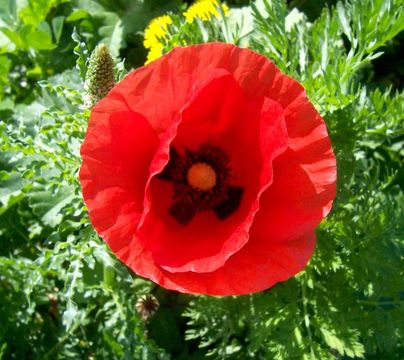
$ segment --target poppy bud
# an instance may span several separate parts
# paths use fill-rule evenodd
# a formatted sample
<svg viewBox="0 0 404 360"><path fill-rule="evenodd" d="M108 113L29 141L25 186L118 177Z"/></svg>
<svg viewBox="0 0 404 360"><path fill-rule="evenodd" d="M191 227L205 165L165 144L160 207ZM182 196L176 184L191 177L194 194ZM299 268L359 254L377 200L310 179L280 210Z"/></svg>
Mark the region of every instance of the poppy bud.
<svg viewBox="0 0 404 360"><path fill-rule="evenodd" d="M86 92L85 101L85 105L87 108L91 108L100 100L105 97L115 84L114 69L114 65L113 60L109 52L108 47L104 44L100 44L95 48L90 57L84 87Z"/></svg>
<svg viewBox="0 0 404 360"><path fill-rule="evenodd" d="M137 302L135 307L136 307L137 312L141 315L144 321L148 321L151 317L158 309L160 305L157 299L154 295L148 294L140 297Z"/></svg>

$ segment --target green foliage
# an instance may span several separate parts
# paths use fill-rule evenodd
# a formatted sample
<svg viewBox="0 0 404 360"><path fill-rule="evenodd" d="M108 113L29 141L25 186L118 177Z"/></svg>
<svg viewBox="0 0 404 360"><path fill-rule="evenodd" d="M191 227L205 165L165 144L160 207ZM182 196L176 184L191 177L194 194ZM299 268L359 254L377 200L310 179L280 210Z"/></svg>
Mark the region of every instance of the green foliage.
<svg viewBox="0 0 404 360"><path fill-rule="evenodd" d="M309 22L310 15L289 9L283 1L257 0L250 6L235 8L208 21L186 22L180 10L175 11L177 2L111 0L95 1L10 1L0 3L0 335L0 359L201 359L207 357L222 359L342 359L355 358L378 359L400 359L404 357L403 299L404 211L404 97L402 90L378 87L373 81L373 63L404 28L403 4L398 0L357 0L322 9L320 16ZM145 61L146 51L142 47L142 32L151 18L169 10L173 22L163 40L164 52L175 46L218 40L247 46L269 57L284 71L302 82L310 98L326 120L338 162L338 194L332 212L317 230L317 248L306 270L294 278L259 294L222 298L180 295L168 292L136 276L117 260L92 229L82 200L78 177L80 162L79 149L86 129L89 112L84 109L84 77L87 71L89 54L100 41L108 44L115 58L115 75L118 80L126 72L118 57L126 57L125 66L130 67ZM136 311L137 298L147 293L154 293L162 306L148 323Z"/></svg>
<svg viewBox="0 0 404 360"><path fill-rule="evenodd" d="M73 67L75 63L74 49L78 50L76 45L71 40L72 33L80 34L82 41L88 49L94 49L97 44L101 42L106 44L109 48L113 57L127 58L126 62L129 67L142 64L145 57L145 51L142 45L142 32L151 19L168 10L173 10L181 2L173 0L161 2L157 0L137 0L133 1L125 0L116 1L110 0L27 0L23 1L13 0L5 0L0 3L0 102L5 95L19 102L29 103L33 101L35 96L33 90L37 81L45 79L52 75L62 72Z"/></svg>
<svg viewBox="0 0 404 360"><path fill-rule="evenodd" d="M64 358L101 357L137 358L146 354L151 358L165 358L157 354L154 344L147 341L144 334L144 325L135 312L136 297L131 294L144 292L150 285L136 282L124 267L111 257L105 245L95 235L89 223L81 197L77 176L79 164L79 147L86 128L88 113L82 110L82 98L80 80L76 71L71 70L41 83L42 93L33 104L21 107L15 111L8 123L2 123L2 139L0 147L3 165L1 196L2 214L2 235L0 264L1 284L1 312L2 327L0 340L7 345L5 352L12 358L52 358L56 356ZM115 275L104 280L104 271L107 267Z"/></svg>
<svg viewBox="0 0 404 360"><path fill-rule="evenodd" d="M108 0L99 1L93 0L73 0L73 10L67 18L67 22L77 24L79 31L83 36L90 49L94 48L96 44L103 43L108 46L113 57L121 56L129 61L130 65L141 65L144 61L145 52L141 44L143 40L142 32L151 19L169 10L175 10L180 1L171 0L167 1L153 0L118 0L120 1Z"/></svg>

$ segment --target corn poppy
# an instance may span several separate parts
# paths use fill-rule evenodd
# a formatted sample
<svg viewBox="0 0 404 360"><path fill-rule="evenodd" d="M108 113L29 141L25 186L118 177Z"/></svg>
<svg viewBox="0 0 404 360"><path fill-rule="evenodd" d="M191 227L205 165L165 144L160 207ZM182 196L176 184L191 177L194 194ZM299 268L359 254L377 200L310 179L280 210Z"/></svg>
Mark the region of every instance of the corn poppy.
<svg viewBox="0 0 404 360"><path fill-rule="evenodd" d="M81 148L82 164L80 175L84 199L93 225L119 259L139 275L150 279L164 287L182 292L218 295L237 295L260 291L289 278L304 269L315 247L315 228L330 211L336 188L336 163L324 121L307 98L303 87L296 81L285 75L267 58L250 50L223 43L209 43L177 48L153 62L130 73L118 84L92 110L88 130Z"/></svg>

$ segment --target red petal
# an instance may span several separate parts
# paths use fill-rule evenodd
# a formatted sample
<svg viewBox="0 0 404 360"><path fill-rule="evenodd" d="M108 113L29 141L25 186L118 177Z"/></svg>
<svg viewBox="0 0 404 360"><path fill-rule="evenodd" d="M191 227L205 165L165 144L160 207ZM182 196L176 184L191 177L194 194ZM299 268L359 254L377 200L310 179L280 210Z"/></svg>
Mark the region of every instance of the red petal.
<svg viewBox="0 0 404 360"><path fill-rule="evenodd" d="M252 231L260 236L266 236L270 234L271 241L284 241L295 237L316 227L329 212L336 192L336 160L332 150L324 121L309 102L305 96L301 96L288 106L285 112L289 138L289 150L274 161L274 180L272 185L265 193L262 198L260 211L256 217Z"/></svg>
<svg viewBox="0 0 404 360"><path fill-rule="evenodd" d="M181 120L177 130L176 136L172 143L173 146L180 149L185 147L193 149L197 149L200 144L208 143L214 146L218 145L228 129L238 122L243 122L246 115L245 106L251 106L257 108L254 115L259 112L262 100L260 97L254 104L250 104L243 94L242 90L235 80L232 74L226 70L220 69L214 69L208 79L203 82L196 85L196 90L190 99L181 110Z"/></svg>
<svg viewBox="0 0 404 360"><path fill-rule="evenodd" d="M141 275L150 279L169 289L188 293L218 295L241 295L266 289L278 282L286 280L301 271L306 265L312 254L315 244L315 232L308 232L293 240L283 243L272 243L265 239L253 238L238 252L228 259L224 266L211 273L195 273L191 272L181 273L172 273L165 271L161 271L153 265L152 259L150 254L141 250L138 244L130 248L130 252L124 256L126 264Z"/></svg>
<svg viewBox="0 0 404 360"><path fill-rule="evenodd" d="M313 182L318 193L324 192L328 192L331 200L335 197L336 185L336 160L333 152L325 123L314 107L309 101L305 95L294 100L285 110L285 115L288 131L289 139L289 147L296 155L303 168ZM324 216L329 212L330 206L327 211Z"/></svg>
<svg viewBox="0 0 404 360"><path fill-rule="evenodd" d="M89 211L91 221L98 232L109 244L115 252L128 243L128 235L134 232L143 210L143 204L144 190L148 175L150 162L157 146L157 136L145 118L138 114L127 112L117 112L108 117L99 118L97 113L91 114L95 125L89 129L81 149L81 153L83 160L80 175L84 199Z"/></svg>

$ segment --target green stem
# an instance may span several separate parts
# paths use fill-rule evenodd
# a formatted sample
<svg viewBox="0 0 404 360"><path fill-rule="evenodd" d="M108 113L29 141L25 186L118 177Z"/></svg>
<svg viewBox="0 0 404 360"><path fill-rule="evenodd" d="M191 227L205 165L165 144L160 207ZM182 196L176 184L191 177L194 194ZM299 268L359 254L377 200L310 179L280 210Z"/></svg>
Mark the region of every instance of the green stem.
<svg viewBox="0 0 404 360"><path fill-rule="evenodd" d="M308 300L306 294L306 284L303 280L302 287L302 294L303 306L304 322L308 337L309 341L310 350L311 358L313 359L317 359L313 346L313 339L310 324L310 320L308 312L308 306L307 308Z"/></svg>

